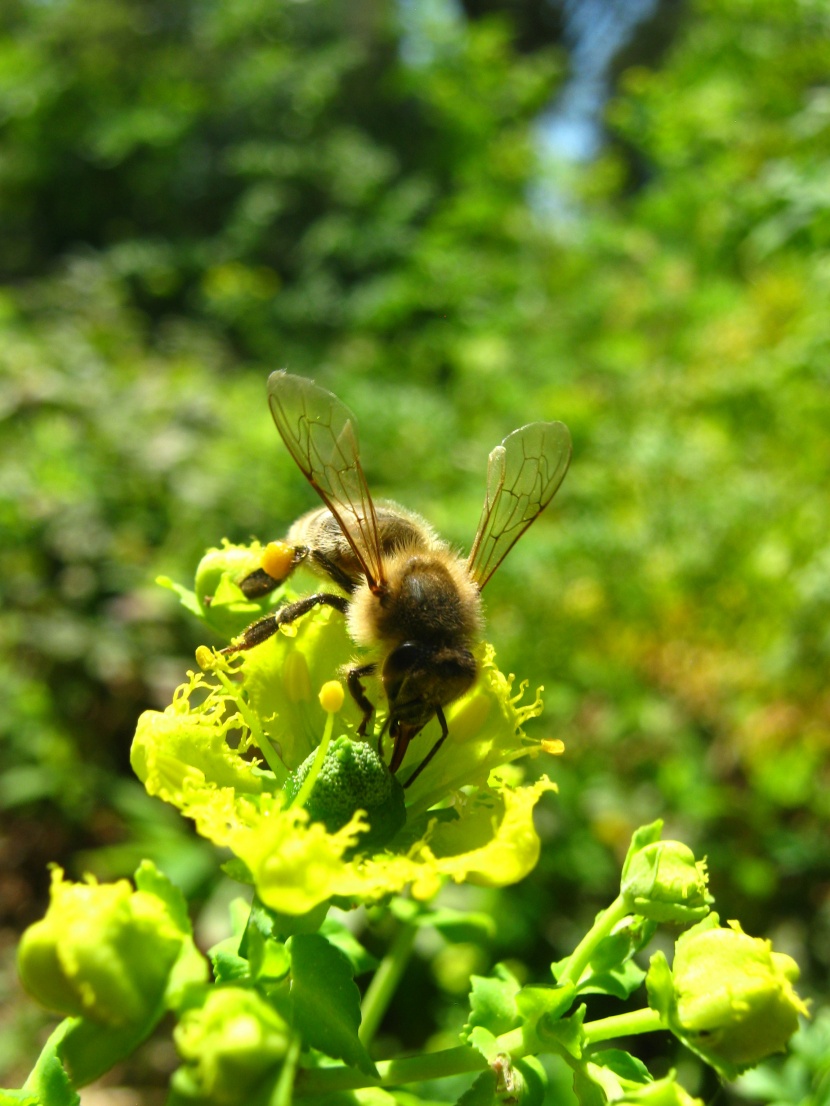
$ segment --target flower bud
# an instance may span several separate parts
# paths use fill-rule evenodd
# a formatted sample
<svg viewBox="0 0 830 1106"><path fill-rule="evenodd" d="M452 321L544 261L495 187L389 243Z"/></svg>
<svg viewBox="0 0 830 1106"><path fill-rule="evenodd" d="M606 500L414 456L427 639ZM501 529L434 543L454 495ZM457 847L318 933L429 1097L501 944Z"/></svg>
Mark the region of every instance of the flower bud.
<svg viewBox="0 0 830 1106"><path fill-rule="evenodd" d="M79 885L64 881L60 869L52 870L51 899L45 917L25 930L18 951L18 968L23 985L34 998L49 1009L67 1015L81 1016L112 1026L137 1025L154 1016L163 998L171 969L182 948L183 935L162 899L146 891L134 891L126 879L106 886L90 881Z"/></svg>
<svg viewBox="0 0 830 1106"><path fill-rule="evenodd" d="M231 637L241 632L250 622L260 608L256 603L246 598L238 585L246 577L260 568L262 552L260 545L234 546L227 543L222 548L212 549L205 554L197 567L194 586L197 613L222 636Z"/></svg>
<svg viewBox="0 0 830 1106"><path fill-rule="evenodd" d="M621 892L631 912L658 922L688 923L701 920L708 914L712 899L707 892L707 878L705 861L696 861L693 852L685 844L675 841L655 841L629 853L622 873Z"/></svg>
<svg viewBox="0 0 830 1106"><path fill-rule="evenodd" d="M729 928L721 928L714 914L678 938L672 970L654 956L648 980L651 1004L661 1010L672 1032L729 1079L775 1052L783 1051L798 1026L798 1018L808 1010L791 985L799 975L797 965L789 956L773 952L770 942L744 934L737 922L730 922Z"/></svg>
<svg viewBox="0 0 830 1106"><path fill-rule="evenodd" d="M274 1009L254 991L234 986L210 989L202 1006L188 1010L174 1030L175 1043L186 1064L174 1075L173 1086L182 1096L225 1106L244 1102L268 1071L276 1068L286 1054L290 1039L288 1026Z"/></svg>

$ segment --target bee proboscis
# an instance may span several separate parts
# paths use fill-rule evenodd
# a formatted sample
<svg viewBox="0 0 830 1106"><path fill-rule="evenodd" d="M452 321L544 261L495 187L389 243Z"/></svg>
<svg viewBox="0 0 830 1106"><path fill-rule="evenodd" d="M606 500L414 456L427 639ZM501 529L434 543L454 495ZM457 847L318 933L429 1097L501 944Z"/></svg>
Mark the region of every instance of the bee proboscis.
<svg viewBox="0 0 830 1106"><path fill-rule="evenodd" d="M347 669L347 687L364 714L357 733L364 736L375 707L367 696L362 680L379 672L389 708L378 741L388 732L394 743L389 769L396 773L412 740L433 717L437 717L442 734L403 786L409 786L432 760L449 733L443 708L469 690L477 676L477 664L471 648L482 631L481 591L515 543L550 502L564 479L571 456L570 433L562 422L534 422L512 432L489 454L485 502L470 554L465 558L449 547L420 516L389 501L373 501L361 465L355 417L337 397L307 379L278 370L268 378L270 411L287 449L324 504L296 520L285 539L292 552L279 579L260 569L242 580L241 588L248 597L262 596L280 585L297 565L303 562L339 587L340 593L319 591L285 605L249 626L224 653L250 649L319 605L328 605L345 615L350 636L358 646L374 651L374 659Z"/></svg>

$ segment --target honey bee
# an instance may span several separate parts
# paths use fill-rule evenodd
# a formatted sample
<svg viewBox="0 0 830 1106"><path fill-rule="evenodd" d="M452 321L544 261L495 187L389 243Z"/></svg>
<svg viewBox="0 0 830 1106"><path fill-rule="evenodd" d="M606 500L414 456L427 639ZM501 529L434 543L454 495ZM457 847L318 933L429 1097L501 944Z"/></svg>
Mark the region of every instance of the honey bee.
<svg viewBox="0 0 830 1106"><path fill-rule="evenodd" d="M292 457L325 505L303 515L290 527L284 547L288 552L284 566L262 568L247 576L239 585L248 597L259 597L275 589L303 562L346 594L320 591L285 605L250 625L224 653L250 649L319 605L327 605L343 613L354 644L373 652L374 659L347 669L347 686L364 715L357 732L364 737L374 709L362 681L379 673L389 706L379 739L380 752L387 731L394 744L389 767L392 774L399 770L411 741L434 716L442 729L440 737L403 786L408 787L433 759L449 733L443 709L471 688L478 673L472 647L483 629L481 591L516 542L553 498L566 474L572 452L569 431L562 422L534 422L511 432L489 455L485 503L470 554L465 558L449 547L423 518L390 501L373 501L361 465L355 417L339 399L310 380L278 370L268 378L269 405L278 430Z"/></svg>

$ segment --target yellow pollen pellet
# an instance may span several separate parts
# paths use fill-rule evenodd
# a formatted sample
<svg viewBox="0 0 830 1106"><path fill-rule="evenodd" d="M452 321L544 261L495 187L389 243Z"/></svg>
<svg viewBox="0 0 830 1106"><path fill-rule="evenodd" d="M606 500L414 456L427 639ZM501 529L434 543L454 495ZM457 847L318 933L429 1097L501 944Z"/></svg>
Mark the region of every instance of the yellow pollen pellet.
<svg viewBox="0 0 830 1106"><path fill-rule="evenodd" d="M291 569L294 559L294 548L283 541L272 541L267 544L263 552L261 560L261 567L272 578L281 581L287 577Z"/></svg>
<svg viewBox="0 0 830 1106"><path fill-rule="evenodd" d="M344 701L344 691L341 683L336 680L332 680L326 682L322 687L319 694L319 700L323 708L329 713L335 713L341 709Z"/></svg>

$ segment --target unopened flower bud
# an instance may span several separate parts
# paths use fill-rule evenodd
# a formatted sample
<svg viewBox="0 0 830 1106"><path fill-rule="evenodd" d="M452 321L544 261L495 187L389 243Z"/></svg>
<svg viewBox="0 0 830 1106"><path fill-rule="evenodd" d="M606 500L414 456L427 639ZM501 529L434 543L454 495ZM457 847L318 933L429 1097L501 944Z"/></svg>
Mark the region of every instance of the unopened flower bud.
<svg viewBox="0 0 830 1106"><path fill-rule="evenodd" d="M186 1064L174 1075L173 1086L184 1097L221 1106L231 1106L244 1101L270 1069L276 1069L286 1054L290 1038L289 1029L278 1013L254 991L239 987L230 986L210 989L202 1006L187 1011L174 1031L175 1044Z"/></svg>
<svg viewBox="0 0 830 1106"><path fill-rule="evenodd" d="M50 902L45 917L28 928L21 939L18 954L18 966L23 985L36 1000L49 1009L68 1015L82 1016L113 1026L140 1024L155 1015L165 991L171 969L182 948L183 935L162 900L149 892L135 891L125 879L106 886L91 882L77 884L66 882L60 869L53 869Z"/></svg>
<svg viewBox="0 0 830 1106"><path fill-rule="evenodd" d="M770 942L744 934L737 922L730 922L728 929L719 926L717 915L713 914L678 939L671 972L659 953L653 958L648 980L651 1005L659 1009L674 1033L728 1079L775 1052L783 1051L798 1026L798 1017L808 1011L791 984L798 978L798 967L790 957L773 951Z"/></svg>
<svg viewBox="0 0 830 1106"><path fill-rule="evenodd" d="M701 920L708 912L712 900L707 891L707 878L705 861L696 861L693 852L685 845L676 841L656 841L628 854L622 875L621 892L631 912L658 922L688 923Z"/></svg>
<svg viewBox="0 0 830 1106"><path fill-rule="evenodd" d="M209 550L199 563L195 576L194 593L189 593L196 604L195 612L209 625L224 637L232 637L241 632L250 622L258 609L256 603L246 598L239 586L246 577L259 570L262 552L259 546L234 546L227 543L220 548Z"/></svg>

